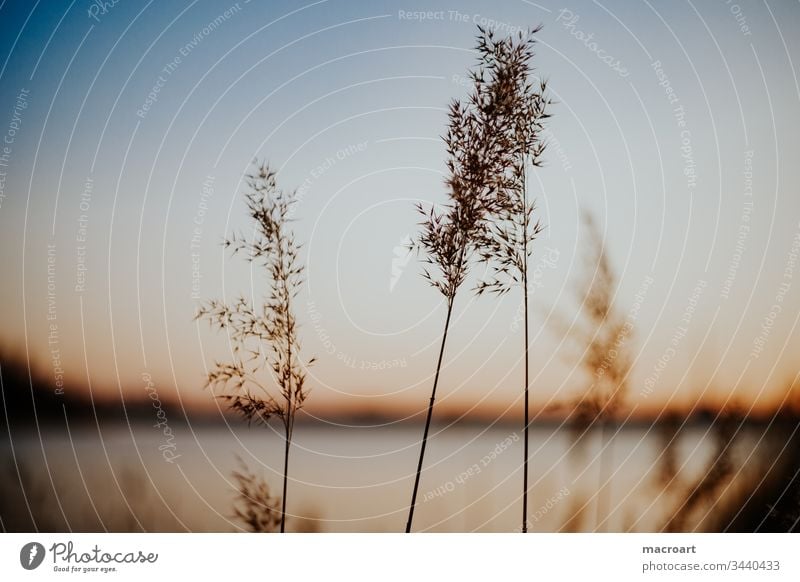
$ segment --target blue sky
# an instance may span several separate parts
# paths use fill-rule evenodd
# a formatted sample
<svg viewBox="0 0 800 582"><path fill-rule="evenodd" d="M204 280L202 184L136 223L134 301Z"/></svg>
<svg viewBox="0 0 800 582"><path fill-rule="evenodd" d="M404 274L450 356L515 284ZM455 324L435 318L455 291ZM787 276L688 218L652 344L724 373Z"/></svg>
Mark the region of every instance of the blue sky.
<svg viewBox="0 0 800 582"><path fill-rule="evenodd" d="M579 209L594 211L604 231L608 253L621 280L618 306L626 312L646 276L654 278L636 323L632 402L697 401L702 393L760 399L760 390L796 374L798 297L791 245L800 228L797 163L800 114L797 74L800 7L795 3L675 3L387 2L193 2L177 6L121 0L103 12L90 2L4 2L0 7L0 132L6 137L22 90L27 91L16 125L0 208L4 344L26 351L51 376L54 345L60 350L68 380L139 397L142 372L151 371L166 393L202 403L203 365L226 353L225 339L194 323L193 273L202 297L258 294L261 274L226 256L218 243L231 229L246 228L240 181L251 160L266 157L278 170L284 188L302 188L295 227L305 246L309 283L298 307L307 351L320 357L312 374L318 403L422 403L429 386L443 314L441 299L420 279L417 260L397 260L396 249L416 228L415 201L444 202L444 133L448 100L462 96L478 23L503 33L542 22L535 65L555 96L545 166L529 181L547 227L532 262L556 251L555 267L543 267L533 325L536 403L568 394L582 384L574 362L546 323L553 311L574 315L573 281L580 271ZM515 402L520 368L520 333L512 326L519 296L475 299L466 289L457 302L453 342L450 346L445 398L459 405ZM666 352L699 282L705 283L688 329L646 401L641 388ZM48 343L47 247L54 244L57 345ZM79 276L86 276L84 290L74 290ZM759 337L765 350L752 355Z"/></svg>

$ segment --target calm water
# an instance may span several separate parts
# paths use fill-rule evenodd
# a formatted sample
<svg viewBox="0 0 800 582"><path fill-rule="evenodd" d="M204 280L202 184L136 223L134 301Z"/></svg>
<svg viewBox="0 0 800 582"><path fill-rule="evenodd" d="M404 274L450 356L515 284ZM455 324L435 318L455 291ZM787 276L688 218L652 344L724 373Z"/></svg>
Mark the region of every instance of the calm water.
<svg viewBox="0 0 800 582"><path fill-rule="evenodd" d="M237 455L265 477L276 495L281 490L282 438L270 429L215 426L174 427L174 439L168 442L160 430L145 424L105 429L99 439L97 428L72 429L71 438L52 432L43 433L43 448L34 432L14 441L32 505L46 505L48 515L76 529L122 529L231 531L240 526L232 517L233 485L230 474L237 466ZM418 426L386 427L334 427L299 425L296 430L291 459L288 510L295 518L288 529L332 531L401 531L405 524L422 429ZM428 446L413 529L420 531L514 531L520 529L522 476L522 434L508 427L434 427ZM590 435L582 448L575 447L568 433L549 428L532 429L529 512L532 531L558 531L573 517L572 528L592 531L596 526L601 442L598 434ZM605 478L608 482L604 530L650 530L658 526L675 502L657 481L661 450L659 437L653 430L628 428L613 436ZM703 428L685 431L677 450L681 477L691 479L701 473L713 450ZM739 454L745 462L754 447L745 443ZM175 455L174 462L167 462L159 447ZM4 447L1 456L10 460L10 451Z"/></svg>

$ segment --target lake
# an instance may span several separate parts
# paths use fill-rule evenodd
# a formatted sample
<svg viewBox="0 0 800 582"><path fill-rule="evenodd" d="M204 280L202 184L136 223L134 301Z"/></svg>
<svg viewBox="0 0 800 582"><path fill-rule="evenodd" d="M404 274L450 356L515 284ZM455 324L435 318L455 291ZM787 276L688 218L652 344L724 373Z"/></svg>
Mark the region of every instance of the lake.
<svg viewBox="0 0 800 582"><path fill-rule="evenodd" d="M176 426L171 440L151 424L136 423L99 429L94 426L71 427L69 436L52 428L37 432L15 433L14 453L21 468L18 476L9 445L1 445L6 483L24 481L27 496L14 503L21 514L31 507L40 529L106 530L233 531L243 526L233 518L234 484L231 474L237 467L237 456L266 478L274 495L280 494L283 457L282 436L271 428L201 424ZM568 431L551 425L531 429L529 518L531 531L581 530L648 531L659 529L682 495L676 483L688 483L704 473L715 450L707 428L695 426L683 430L674 455L678 477L670 489L663 486L663 438L655 428L635 427L608 430L610 441L601 475L601 440L599 430L588 435L578 447ZM352 426L297 424L290 460L288 505L289 531L360 532L401 532L405 526L422 431L420 425ZM467 424L432 427L414 520L414 531L507 532L520 530L522 502L522 432L508 425L484 426ZM744 466L756 450L756 434L747 434L738 440L736 458ZM600 482L607 482L603 496L596 495Z"/></svg>

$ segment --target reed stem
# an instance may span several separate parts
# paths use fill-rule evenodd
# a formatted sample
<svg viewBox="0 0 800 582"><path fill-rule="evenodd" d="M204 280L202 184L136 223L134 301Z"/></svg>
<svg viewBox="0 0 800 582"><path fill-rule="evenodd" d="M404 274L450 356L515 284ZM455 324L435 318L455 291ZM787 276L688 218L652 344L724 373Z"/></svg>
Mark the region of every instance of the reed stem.
<svg viewBox="0 0 800 582"><path fill-rule="evenodd" d="M528 279L527 275L528 259L527 248L523 254L523 267L522 271L524 316L524 383L524 468L523 491L523 518L522 533L527 533L528 527L527 513L528 499L528 475L529 453L529 336L528 309ZM523 206L524 212L523 229L526 239L525 245L527 246L528 221L527 216L527 179L526 168L523 163Z"/></svg>
<svg viewBox="0 0 800 582"><path fill-rule="evenodd" d="M406 528L406 534L411 532L413 518L420 479L429 431L441 367L452 313L454 299L449 297L446 318L433 386L427 412L427 416L423 436L418 464Z"/></svg>

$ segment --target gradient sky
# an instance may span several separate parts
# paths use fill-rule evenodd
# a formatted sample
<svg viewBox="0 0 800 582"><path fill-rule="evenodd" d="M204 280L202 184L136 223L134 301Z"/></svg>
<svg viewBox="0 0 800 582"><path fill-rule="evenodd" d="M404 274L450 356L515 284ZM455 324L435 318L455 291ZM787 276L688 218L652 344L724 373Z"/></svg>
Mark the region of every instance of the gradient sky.
<svg viewBox="0 0 800 582"><path fill-rule="evenodd" d="M547 230L537 243L532 263L540 268L532 321L534 404L573 394L584 381L575 359L548 322L556 311L572 319L576 304L572 285L581 272L579 209L595 212L619 278L618 307L627 313L647 276L654 280L641 303L632 344L636 357L629 403L646 407L737 397L748 403L767 401L797 370L800 264L793 264L800 242L800 198L798 186L800 7L797 2L731 3L469 2L195 2L179 5L121 0L104 11L78 0L72 3L7 1L0 4L0 133L12 139L0 197L1 345L24 354L52 379L52 349L57 347L68 386L91 385L98 394L144 397L143 372L152 374L162 399L179 398L190 406L211 402L202 389L205 367L227 353L226 339L191 319L199 302L192 298L193 269L199 269L201 298L251 296L263 289L263 273L225 254L218 243L231 230L248 226L242 202L242 176L253 158L267 158L278 170L283 188L301 188L295 226L308 267L308 284L297 305L306 353L320 359L311 372L312 409L421 410L429 393L444 313L442 299L419 277L420 263L396 255L417 226L414 202L445 202L443 134L448 100L463 96L478 22L496 27L498 34L542 23L535 65L555 96L545 166L529 182ZM471 282L458 297L441 392L442 408L501 411L519 404L521 333L513 323L520 293L499 300L471 295ZM672 341L690 302L697 302L685 336ZM53 304L48 302L48 255L55 263ZM410 12L434 11L431 20L414 20ZM47 343L53 322L57 343ZM655 373L665 353L671 361ZM191 248L196 225L199 248Z"/></svg>

